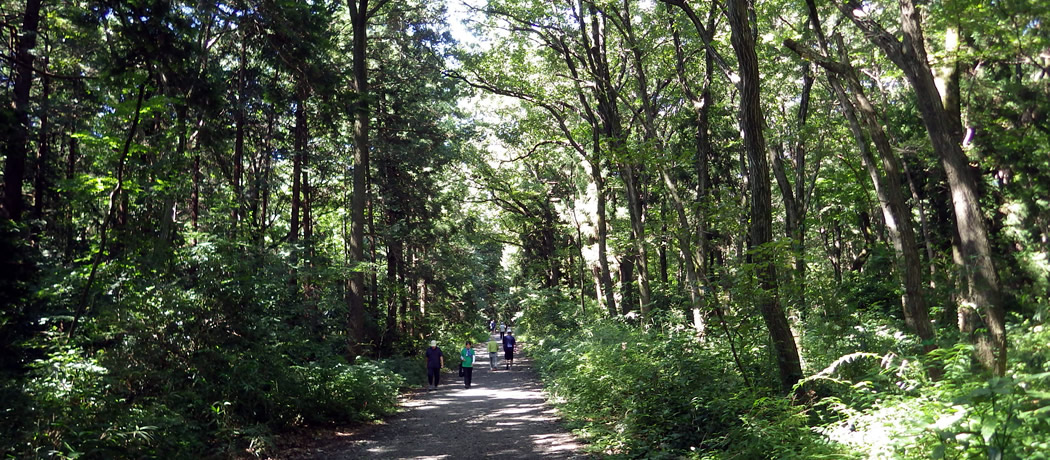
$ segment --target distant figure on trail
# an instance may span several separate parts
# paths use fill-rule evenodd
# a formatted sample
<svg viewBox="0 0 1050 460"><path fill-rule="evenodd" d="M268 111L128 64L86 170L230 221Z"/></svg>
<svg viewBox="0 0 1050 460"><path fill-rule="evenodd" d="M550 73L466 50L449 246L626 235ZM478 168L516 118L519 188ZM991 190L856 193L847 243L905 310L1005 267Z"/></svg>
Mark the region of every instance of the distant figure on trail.
<svg viewBox="0 0 1050 460"><path fill-rule="evenodd" d="M472 342L468 340L465 342L465 346L461 352L462 366L465 388L470 389L472 377L472 368L475 356L475 352L472 346Z"/></svg>
<svg viewBox="0 0 1050 460"><path fill-rule="evenodd" d="M508 329L506 335L504 336L502 341L505 354L505 359L507 362L507 370L511 369L512 365L515 342L515 339L510 329Z"/></svg>
<svg viewBox="0 0 1050 460"><path fill-rule="evenodd" d="M500 343L493 338L487 343L487 351L489 352L490 364L490 369L495 370L497 366L498 356L498 352L500 347Z"/></svg>
<svg viewBox="0 0 1050 460"><path fill-rule="evenodd" d="M443 358L443 354L441 350L437 345L437 340L430 341L430 348L427 349L425 354L426 358L427 375L428 383L428 390L436 390L439 384L440 376L440 370L444 365Z"/></svg>
<svg viewBox="0 0 1050 460"><path fill-rule="evenodd" d="M491 319L489 323L489 328L490 334L495 333L496 327L496 323L494 319Z"/></svg>
<svg viewBox="0 0 1050 460"><path fill-rule="evenodd" d="M500 336L501 340L503 339L506 331L507 331L507 327L506 324L501 322L500 327Z"/></svg>

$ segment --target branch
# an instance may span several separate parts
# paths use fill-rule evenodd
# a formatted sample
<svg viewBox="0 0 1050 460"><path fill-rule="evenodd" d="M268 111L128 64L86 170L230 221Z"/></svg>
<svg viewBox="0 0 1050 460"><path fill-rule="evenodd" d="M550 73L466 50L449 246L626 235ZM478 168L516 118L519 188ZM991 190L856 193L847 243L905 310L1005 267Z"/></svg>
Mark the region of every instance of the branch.
<svg viewBox="0 0 1050 460"><path fill-rule="evenodd" d="M711 38L713 36L703 24L690 5L684 0L659 0L663 3L679 7L689 18L700 35L702 41L713 57L727 79L735 84L740 81L727 62L724 58L713 45Z"/></svg>
<svg viewBox="0 0 1050 460"><path fill-rule="evenodd" d="M149 79L148 75L139 86L134 116L118 162L117 175L117 183L109 196L107 213L100 230L100 240L98 249L94 257L88 279L81 294L76 310L67 335L67 340L72 338L82 315L86 312L88 297L95 281L98 269L101 264L107 241L108 231L115 213L117 199L123 191L124 183L124 169L137 128L139 124L144 96L146 83Z"/></svg>
<svg viewBox="0 0 1050 460"><path fill-rule="evenodd" d="M99 78L95 76L79 75L63 75L51 73L43 69L33 66L28 66L23 62L21 62L5 53L6 54L0 55L2 59L14 66L25 68L29 67L32 72L52 78L60 80L65 80L69 81L93 79Z"/></svg>
<svg viewBox="0 0 1050 460"><path fill-rule="evenodd" d="M537 96L520 91L496 86L488 83L478 82L472 80L460 74L455 70L445 72L446 76L460 80L472 87L477 89L481 89L492 93L515 98L534 104L545 109L558 121L559 127L572 147L581 155L586 156L586 152L582 145L577 142L566 124L564 113L554 104L540 100Z"/></svg>
<svg viewBox="0 0 1050 460"><path fill-rule="evenodd" d="M559 141L553 140L545 140L547 141L542 141L536 144L527 152L514 158L507 160L500 160L500 165L507 163L511 163L519 161L529 157L536 153L539 148L544 145L567 145L567 143Z"/></svg>
<svg viewBox="0 0 1050 460"><path fill-rule="evenodd" d="M849 67L843 64L826 57L806 47L791 39L784 39L784 45L802 58L811 62L815 63L830 72L844 76L849 74Z"/></svg>

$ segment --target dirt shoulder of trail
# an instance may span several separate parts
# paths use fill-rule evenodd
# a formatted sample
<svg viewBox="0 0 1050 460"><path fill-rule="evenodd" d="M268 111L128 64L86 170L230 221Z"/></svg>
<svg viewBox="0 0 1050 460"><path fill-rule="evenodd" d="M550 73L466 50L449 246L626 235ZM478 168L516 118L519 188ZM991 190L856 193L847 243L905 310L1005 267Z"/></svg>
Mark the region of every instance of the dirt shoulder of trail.
<svg viewBox="0 0 1050 460"><path fill-rule="evenodd" d="M520 348L516 351L513 366L508 370L501 351L496 370L490 369L489 355L484 348L484 343L475 347L477 355L471 387L466 389L462 378L453 373L443 373L437 390L426 390L426 382L421 382L416 390L405 393L400 400L401 411L379 423L346 427L313 429L282 438L280 452L269 458L282 460L379 458L384 459L460 459L508 458L523 459L576 459L590 456L583 451L583 443L572 435L560 422L555 410L548 403L539 378L527 357L520 356Z"/></svg>

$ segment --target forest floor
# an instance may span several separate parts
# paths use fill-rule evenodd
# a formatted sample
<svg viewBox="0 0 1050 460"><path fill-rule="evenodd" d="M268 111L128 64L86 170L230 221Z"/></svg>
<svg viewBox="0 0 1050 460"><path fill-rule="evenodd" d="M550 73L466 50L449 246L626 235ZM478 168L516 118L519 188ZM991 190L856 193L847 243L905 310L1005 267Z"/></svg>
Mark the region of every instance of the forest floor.
<svg viewBox="0 0 1050 460"><path fill-rule="evenodd" d="M453 373L445 373L437 390L427 391L422 383L420 389L407 393L401 400L402 411L377 424L314 433L313 439L272 458L293 460L316 459L475 459L498 458L531 459L564 459L589 457L582 450L582 443L562 426L553 408L548 405L539 378L528 359L516 352L513 367L507 370L501 351L497 370L490 370L489 356L483 343L475 346L477 354L471 387L466 390L462 378Z"/></svg>

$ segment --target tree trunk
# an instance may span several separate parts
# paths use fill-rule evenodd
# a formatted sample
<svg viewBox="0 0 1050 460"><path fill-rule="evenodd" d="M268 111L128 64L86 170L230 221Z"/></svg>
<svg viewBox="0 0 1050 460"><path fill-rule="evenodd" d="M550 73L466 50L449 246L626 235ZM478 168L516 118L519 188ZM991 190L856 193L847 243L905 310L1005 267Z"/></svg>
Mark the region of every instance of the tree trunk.
<svg viewBox="0 0 1050 460"><path fill-rule="evenodd" d="M912 199L916 206L919 218L921 233L923 236L923 244L926 253L929 276L929 288L936 289L937 272L933 237L928 223L926 207L919 193L919 188L915 181L906 161L902 161L902 168L907 179Z"/></svg>
<svg viewBox="0 0 1050 460"><path fill-rule="evenodd" d="M302 189L303 163L306 147L306 114L305 109L306 101L305 88L299 88L297 97L295 115L293 167L288 241L293 243L299 240L301 230L302 196Z"/></svg>
<svg viewBox="0 0 1050 460"><path fill-rule="evenodd" d="M635 262L637 275L640 312L644 317L648 317L651 306L651 295L649 279L647 246L645 240L645 223L644 218L645 210L642 202L640 180L635 164L625 164L622 169L625 183L629 214L631 225L631 236L635 251Z"/></svg>
<svg viewBox="0 0 1050 460"><path fill-rule="evenodd" d="M73 260L74 247L76 236L76 230L74 226L74 210L72 205L73 191L65 191L64 196L66 204L65 209L65 255L64 259L67 263ZM71 182L76 177L76 166L79 153L79 139L70 133L67 140L68 144L68 155L66 161L66 180ZM77 119L75 115L72 119L69 131L71 133L75 133L77 128Z"/></svg>
<svg viewBox="0 0 1050 460"><path fill-rule="evenodd" d="M621 314L626 315L635 309L636 304L635 302L634 271L635 267L634 258L635 254L624 254L620 259L619 269L620 273L621 297Z"/></svg>
<svg viewBox="0 0 1050 460"><path fill-rule="evenodd" d="M36 44L40 14L41 0L27 0L13 65L14 85L12 96L12 105L16 122L7 128L7 149L4 171L3 194L3 211L13 222L21 222L24 209L23 185L28 147L30 121L29 116L30 93L34 71L33 66L34 57L32 51Z"/></svg>
<svg viewBox="0 0 1050 460"><path fill-rule="evenodd" d="M788 392L796 382L802 378L800 359L788 322L779 302L776 272L771 255L767 254L765 246L772 240L772 213L769 169L763 132L764 121L760 103L759 72L754 38L748 16L748 3L744 0L727 0L727 10L731 32L731 40L738 62L741 81L740 106L740 118L749 168L748 180L750 197L751 222L749 233L752 248L756 250L752 255L759 284L757 303L770 334L780 376L781 391Z"/></svg>
<svg viewBox="0 0 1050 460"><path fill-rule="evenodd" d="M805 63L803 70L803 85L797 117L796 129L797 139L787 145L792 154L794 177L789 181L781 147L773 156L773 172L780 190L785 209L785 234L791 241L791 250L795 262L791 282L796 295L796 311L805 311L805 280L806 274L805 251L805 219L808 200L806 170L806 151L803 136L804 128L808 118L809 103L812 86L814 81L809 63ZM816 181L815 173L812 180Z"/></svg>
<svg viewBox="0 0 1050 460"><path fill-rule="evenodd" d="M885 225L897 257L897 271L903 287L902 305L907 326L918 334L925 344L926 351L934 349L935 333L930 322L922 290L921 263L908 207L903 194L903 186L899 179L902 174L900 163L879 120L874 107L867 98L863 88L846 54L844 45L840 39L837 44L840 53L839 62L817 62L824 66L830 83L850 124L865 166L879 199ZM810 23L814 30L823 53L829 53L828 42L823 32L814 0L807 0ZM859 110L881 160L884 176L880 172L856 114ZM844 78L850 87L852 98L848 96L839 78ZM799 50L799 54L806 54L805 50L789 41L788 46Z"/></svg>
<svg viewBox="0 0 1050 460"><path fill-rule="evenodd" d="M598 259L601 291L603 292L605 303L611 317L615 317L617 313L617 307L614 294L614 287L608 260L608 235L607 212L607 200L605 184L605 180L601 174L600 159L598 148L599 144L596 139L594 146L596 158L591 161L591 176L595 183L597 199L597 218L596 233L598 248Z"/></svg>
<svg viewBox="0 0 1050 460"><path fill-rule="evenodd" d="M352 32L353 87L356 91L356 98L353 107L354 116L353 131L353 150L354 154L353 189L351 204L351 212L350 253L352 266L349 278L348 300L348 350L351 361L364 351L363 343L367 337L367 315L365 304L366 287L363 266L366 262L364 247L365 210L368 190L367 183L369 168L369 139L370 117L367 52L368 38L368 20L389 0L378 0L373 8L369 6L369 0L348 0Z"/></svg>
<svg viewBox="0 0 1050 460"><path fill-rule="evenodd" d="M1004 311L997 272L993 261L987 228L981 209L976 179L960 144L961 128L944 106L926 56L925 43L919 15L912 0L899 0L902 41L893 36L872 20L855 14L861 7L856 0L835 4L844 15L850 18L904 73L915 92L919 111L935 151L940 158L950 187L961 256L961 268L966 283L967 297L960 309L981 308L983 314L969 317L981 322L963 321L961 325L964 332L974 335L979 360L989 370L1000 376L1005 373L1007 348Z"/></svg>
<svg viewBox="0 0 1050 460"><path fill-rule="evenodd" d="M696 264L694 260L689 231L690 227L684 204L676 185L666 170L661 170L661 174L670 194L677 215L679 228L676 233L683 259L687 288L690 296L693 325L700 337L705 333L706 325L703 314L706 309L705 300L700 288L700 283L696 271Z"/></svg>
<svg viewBox="0 0 1050 460"><path fill-rule="evenodd" d="M199 231L200 201L201 175L200 153L198 148L193 155L192 172L192 187L190 201L190 211L191 227L195 233ZM197 245L197 237L193 236L193 245Z"/></svg>
<svg viewBox="0 0 1050 460"><path fill-rule="evenodd" d="M710 124L709 115L712 96L710 88L714 70L714 58L709 48L705 52L705 72L701 91L699 95L693 91L686 76L685 57L678 31L671 23L676 59L676 73L680 86L693 107L696 124L694 139L696 143L696 153L694 159L694 168L697 176L696 199L700 204L697 208L697 221L695 229L698 240L696 246L695 259L691 256L690 238L680 243L683 251L689 251L690 255L684 255L687 279L690 283L690 293L692 304L692 323L698 333L703 334L706 327L706 310L708 306L708 293L711 287L710 265L707 261L711 251L708 235L708 221L705 203L708 199L708 190L710 186L710 160L714 153L710 138ZM681 210L677 209L682 198L675 198L676 192L671 192L683 230L689 228L684 218L684 202ZM705 31L712 31L716 12L713 7L709 16L709 24ZM712 40L711 35L703 38L706 44ZM669 178L664 174L665 183Z"/></svg>
<svg viewBox="0 0 1050 460"><path fill-rule="evenodd" d="M45 73L42 78L41 98L39 119L40 123L38 138L38 148L36 164L36 173L34 189L34 196L33 219L43 219L47 198L50 193L50 183L49 179L51 158L49 113L50 109L49 105L51 88L51 77ZM44 72L48 71L49 56L45 55L42 67Z"/></svg>
<svg viewBox="0 0 1050 460"><path fill-rule="evenodd" d="M651 305L651 294L647 247L645 232L645 209L643 202L641 178L643 165L629 158L623 167L633 239L636 248L641 313L645 317L649 316ZM648 86L648 80L644 66L644 56L639 45L635 40L632 23L632 16L628 8L630 2L624 2L624 7L619 17L627 44L633 56L631 63L635 76L638 95L642 105L644 136L646 141L655 143L657 150L662 150L662 143L655 131L655 110L651 101Z"/></svg>
<svg viewBox="0 0 1050 460"><path fill-rule="evenodd" d="M660 220L661 224L658 251L658 261L659 279L662 285L667 286L669 281L668 266L667 242L664 236L668 234L668 230L666 214L667 214L667 202L666 197L662 197L660 208Z"/></svg>
<svg viewBox="0 0 1050 460"><path fill-rule="evenodd" d="M237 86L237 105L235 113L235 134L233 168L233 181L234 203L232 207L232 214L234 225L238 224L241 218L243 202L243 169L246 114L245 113L246 97L245 93L246 39L246 33L242 33L240 47L240 53Z"/></svg>

